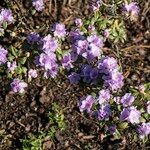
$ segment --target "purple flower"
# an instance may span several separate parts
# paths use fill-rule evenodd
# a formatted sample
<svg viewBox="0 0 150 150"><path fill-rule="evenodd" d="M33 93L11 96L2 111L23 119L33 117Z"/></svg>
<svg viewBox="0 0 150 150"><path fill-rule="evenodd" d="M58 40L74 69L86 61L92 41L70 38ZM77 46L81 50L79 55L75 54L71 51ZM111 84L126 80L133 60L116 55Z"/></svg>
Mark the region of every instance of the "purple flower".
<svg viewBox="0 0 150 150"><path fill-rule="evenodd" d="M69 79L71 84L78 84L80 79L80 75L74 72L73 72L68 76L68 80Z"/></svg>
<svg viewBox="0 0 150 150"><path fill-rule="evenodd" d="M98 64L98 68L102 74L103 73L108 74L109 72L117 68L118 68L117 60L115 58L111 57L105 57L99 61Z"/></svg>
<svg viewBox="0 0 150 150"><path fill-rule="evenodd" d="M86 58L91 60L95 58L95 57L99 57L102 52L99 47L92 43L89 45L89 47L87 53L88 53ZM87 56L91 55L90 56L90 57Z"/></svg>
<svg viewBox="0 0 150 150"><path fill-rule="evenodd" d="M55 26L54 32L54 36L60 38L61 38L65 37L66 33L65 25L64 24L60 24L60 22L58 25L58 22Z"/></svg>
<svg viewBox="0 0 150 150"><path fill-rule="evenodd" d="M87 36L87 40L91 45L91 43L97 46L97 47L102 48L103 47L103 43L102 39L98 36L94 34L95 35L92 35L88 37Z"/></svg>
<svg viewBox="0 0 150 150"><path fill-rule="evenodd" d="M76 26L81 27L83 24L82 19L78 18L76 18L75 21Z"/></svg>
<svg viewBox="0 0 150 150"><path fill-rule="evenodd" d="M121 73L116 70L112 71L108 74L110 75L104 75L102 78L104 79L104 83L106 87L110 87L112 90L113 91L117 91L115 90L121 89L124 84L123 80L124 78L122 74L123 73Z"/></svg>
<svg viewBox="0 0 150 150"><path fill-rule="evenodd" d="M69 36L68 41L72 44L73 44L79 40L85 40L85 37L83 36L83 32L82 32L78 29L74 30L76 31L71 31L69 32Z"/></svg>
<svg viewBox="0 0 150 150"><path fill-rule="evenodd" d="M41 53L39 57L39 65L45 68L45 70L51 69L54 64L55 66L56 60L56 55L53 53L51 53L48 55L44 53Z"/></svg>
<svg viewBox="0 0 150 150"><path fill-rule="evenodd" d="M7 57L8 51L5 49L0 45L0 65L1 65L7 62Z"/></svg>
<svg viewBox="0 0 150 150"><path fill-rule="evenodd" d="M53 38L49 33L43 40L43 50L46 54L50 54L51 52L55 52L58 47L58 45L57 40Z"/></svg>
<svg viewBox="0 0 150 150"><path fill-rule="evenodd" d="M102 105L98 112L97 111L97 116L99 120L102 120L110 118L108 117L111 116L111 109L109 108L111 108L109 104L105 104L107 105Z"/></svg>
<svg viewBox="0 0 150 150"><path fill-rule="evenodd" d="M106 103L107 103L111 96L110 91L107 89L103 89L99 91L99 95L98 100L100 105Z"/></svg>
<svg viewBox="0 0 150 150"><path fill-rule="evenodd" d="M86 52L86 51L88 47L88 42L85 40L79 40L78 42L77 40L75 47L77 54L81 54L80 55Z"/></svg>
<svg viewBox="0 0 150 150"><path fill-rule="evenodd" d="M126 120L131 123L134 124L134 123L138 124L140 122L141 112L136 109L136 107L132 106L133 107L126 108L125 107L121 113L120 118L121 121L125 121Z"/></svg>
<svg viewBox="0 0 150 150"><path fill-rule="evenodd" d="M131 106L135 99L134 95L133 97L131 93L127 93L121 98L121 102L123 106L124 107Z"/></svg>
<svg viewBox="0 0 150 150"><path fill-rule="evenodd" d="M32 0L32 4L35 8L37 11L42 11L44 8L44 4L43 0Z"/></svg>
<svg viewBox="0 0 150 150"><path fill-rule="evenodd" d="M25 90L23 89L27 87L27 83L26 83L23 81L19 79L16 78L12 80L14 81L11 83L11 87L13 91L13 92L18 93L16 92L20 93L24 93Z"/></svg>
<svg viewBox="0 0 150 150"><path fill-rule="evenodd" d="M90 76L90 73L92 69L92 66L90 65L85 64L84 66L83 64L81 71L81 75L82 77L89 76Z"/></svg>
<svg viewBox="0 0 150 150"><path fill-rule="evenodd" d="M7 66L9 71L14 71L17 67L16 61L11 62L13 63L9 62L7 62Z"/></svg>
<svg viewBox="0 0 150 150"><path fill-rule="evenodd" d="M40 38L41 39L39 35L39 34L32 32L27 36L27 42L30 44L32 44L36 42L40 42Z"/></svg>
<svg viewBox="0 0 150 150"><path fill-rule="evenodd" d="M97 79L98 77L98 69L97 68L93 68L90 73L90 78L93 79Z"/></svg>
<svg viewBox="0 0 150 150"><path fill-rule="evenodd" d="M79 104L79 108L81 112L86 111L89 113L91 112L91 109L95 101L95 99L90 95L86 96L88 97L82 97L80 103Z"/></svg>
<svg viewBox="0 0 150 150"><path fill-rule="evenodd" d="M28 72L28 77L31 78L36 78L38 76L37 72L38 71L34 69L30 69Z"/></svg>
<svg viewBox="0 0 150 150"><path fill-rule="evenodd" d="M139 7L136 2L132 2L129 4L125 4L124 7L125 11L128 11L126 12L131 13L131 15L138 15L139 13Z"/></svg>
<svg viewBox="0 0 150 150"><path fill-rule="evenodd" d="M9 24L13 22L14 20L14 19L12 15L12 11L8 9L1 9L0 16L0 24L4 22L7 22Z"/></svg>
<svg viewBox="0 0 150 150"><path fill-rule="evenodd" d="M52 77L52 78L56 77L56 76L58 73L58 64L57 66L56 62L52 64L50 69L46 70L44 74L44 77L47 78Z"/></svg>
<svg viewBox="0 0 150 150"><path fill-rule="evenodd" d="M113 125L108 128L108 132L111 134L114 134L115 133L117 129L116 125Z"/></svg>
<svg viewBox="0 0 150 150"><path fill-rule="evenodd" d="M66 54L65 56L64 54L62 61L61 60L63 68L67 68L68 69L73 68L72 61L73 63L72 59L71 54Z"/></svg>
<svg viewBox="0 0 150 150"><path fill-rule="evenodd" d="M137 130L138 130L139 135L140 133L140 138L142 138L142 139L146 136L150 134L150 123L149 122L147 123L142 123L142 125L139 125Z"/></svg>

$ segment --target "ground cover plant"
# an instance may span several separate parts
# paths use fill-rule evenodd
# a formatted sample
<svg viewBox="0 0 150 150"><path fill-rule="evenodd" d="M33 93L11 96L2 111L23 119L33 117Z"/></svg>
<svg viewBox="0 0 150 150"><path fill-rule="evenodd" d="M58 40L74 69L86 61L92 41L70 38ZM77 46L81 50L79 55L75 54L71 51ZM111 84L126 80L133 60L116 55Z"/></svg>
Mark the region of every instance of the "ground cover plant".
<svg viewBox="0 0 150 150"><path fill-rule="evenodd" d="M0 8L0 79L1 83L0 92L0 149L46 150L51 149L145 149L149 149L150 119L150 104L149 59L149 34L149 8L150 2L142 1L110 0L76 1L29 0L11 1L4 0Z"/></svg>

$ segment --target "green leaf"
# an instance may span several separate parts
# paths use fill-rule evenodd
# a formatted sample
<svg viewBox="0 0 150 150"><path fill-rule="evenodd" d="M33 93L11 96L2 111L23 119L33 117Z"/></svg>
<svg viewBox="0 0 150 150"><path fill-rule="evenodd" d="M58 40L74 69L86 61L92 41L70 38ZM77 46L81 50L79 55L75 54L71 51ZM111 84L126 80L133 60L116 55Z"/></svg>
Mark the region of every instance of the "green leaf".
<svg viewBox="0 0 150 150"><path fill-rule="evenodd" d="M15 56L16 59L18 56L18 51L15 47L11 46L10 49L11 52L13 56Z"/></svg>
<svg viewBox="0 0 150 150"><path fill-rule="evenodd" d="M27 59L27 57L24 57L20 59L19 60L18 62L23 65L24 65Z"/></svg>
<svg viewBox="0 0 150 150"><path fill-rule="evenodd" d="M8 22L3 22L3 28L6 29L8 24L6 23Z"/></svg>
<svg viewBox="0 0 150 150"><path fill-rule="evenodd" d="M27 70L27 68L26 67L22 67L22 69L21 67L22 73L26 74Z"/></svg>
<svg viewBox="0 0 150 150"><path fill-rule="evenodd" d="M118 125L119 129L123 130L124 129L128 128L128 123L126 122L122 122L124 123L121 123Z"/></svg>

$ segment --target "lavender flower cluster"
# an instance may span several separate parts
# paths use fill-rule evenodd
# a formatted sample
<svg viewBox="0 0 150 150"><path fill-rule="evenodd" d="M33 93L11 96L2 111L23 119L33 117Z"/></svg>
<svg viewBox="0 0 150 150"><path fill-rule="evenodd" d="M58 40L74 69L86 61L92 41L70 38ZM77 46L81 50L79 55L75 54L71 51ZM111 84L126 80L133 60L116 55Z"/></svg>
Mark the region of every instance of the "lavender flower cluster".
<svg viewBox="0 0 150 150"><path fill-rule="evenodd" d="M116 103L115 98L117 97L113 97L113 96L108 89L102 89L101 91L100 89L98 96L94 98L93 96L89 95L85 97L85 96L80 99L79 106L80 111L83 112L85 111L91 115L97 117L98 120L109 120L109 117L114 117L113 114L115 110L113 110L114 106ZM138 110L137 110L136 106L134 106L132 105L135 99L135 97L130 93L126 93L124 96L120 97L118 97L119 99L118 103L117 101L118 106L121 105L122 105L123 109L120 113L120 118L119 116L120 121L127 121L132 124L137 125L137 131L140 135L141 138L143 138L148 135L150 134L150 124L149 122L145 123L141 123L140 121L142 113ZM98 105L99 105L99 109L97 110L93 109L96 108L93 106ZM149 108L150 106L148 102L147 108L147 112L149 112ZM114 104L110 104L110 102L113 98L114 100Z"/></svg>
<svg viewBox="0 0 150 150"><path fill-rule="evenodd" d="M0 14L0 25L2 25L2 23L7 22L7 24L11 24L14 20L12 13L12 11L8 9L1 9Z"/></svg>
<svg viewBox="0 0 150 150"><path fill-rule="evenodd" d="M32 4L35 8L37 11L42 11L44 8L44 4L43 0L32 0Z"/></svg>

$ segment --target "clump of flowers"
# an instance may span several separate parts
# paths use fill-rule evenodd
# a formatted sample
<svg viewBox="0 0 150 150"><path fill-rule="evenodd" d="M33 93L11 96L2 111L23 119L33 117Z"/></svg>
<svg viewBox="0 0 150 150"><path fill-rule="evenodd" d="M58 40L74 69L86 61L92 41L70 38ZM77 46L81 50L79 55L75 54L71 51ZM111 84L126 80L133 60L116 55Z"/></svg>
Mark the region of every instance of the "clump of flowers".
<svg viewBox="0 0 150 150"><path fill-rule="evenodd" d="M0 47L0 65L1 65L7 62L7 57L8 51L1 46Z"/></svg>
<svg viewBox="0 0 150 150"><path fill-rule="evenodd" d="M121 113L120 118L121 121L125 121L126 120L131 123L133 124L136 123L136 124L140 123L141 112L140 111L135 108L137 107L131 106L133 107L126 108L125 107Z"/></svg>
<svg viewBox="0 0 150 150"><path fill-rule="evenodd" d="M23 81L17 78L13 79L13 82L10 84L13 92L18 93L24 93L25 91L26 86L27 88L27 83L26 83Z"/></svg>
<svg viewBox="0 0 150 150"><path fill-rule="evenodd" d="M44 8L44 4L43 0L32 0L32 4L35 8L37 11L42 11Z"/></svg>
<svg viewBox="0 0 150 150"><path fill-rule="evenodd" d="M119 67L116 60L112 57L105 57L99 61L98 66L99 72L103 74L102 78L103 78L105 86L109 88L113 91L115 91L119 89L121 89L121 87L122 87L124 83L123 80L124 78L121 72L119 71Z"/></svg>

